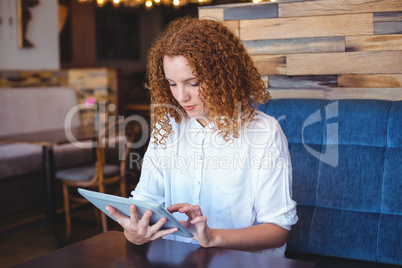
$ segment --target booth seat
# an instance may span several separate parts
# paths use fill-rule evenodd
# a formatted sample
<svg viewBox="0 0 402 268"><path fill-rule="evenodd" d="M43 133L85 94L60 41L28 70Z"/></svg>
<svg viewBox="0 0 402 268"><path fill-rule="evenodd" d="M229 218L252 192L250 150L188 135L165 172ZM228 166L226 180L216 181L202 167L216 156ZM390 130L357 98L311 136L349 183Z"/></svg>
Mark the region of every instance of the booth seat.
<svg viewBox="0 0 402 268"><path fill-rule="evenodd" d="M343 260L356 260L365 261L363 267L372 267L376 262L380 268L384 264L402 265L402 101L362 100L283 99L276 99L258 108L278 120L288 140L293 170L293 197L297 204L299 221L292 229L287 249L288 256L306 256L314 262L314 255L321 263L325 256L341 258ZM345 265L342 267L358 267Z"/></svg>
<svg viewBox="0 0 402 268"><path fill-rule="evenodd" d="M28 87L24 88L0 88L0 137L63 128L66 116L70 109L78 104L76 94L74 89L69 87ZM17 176L25 175L36 172L42 171L42 149L41 145L33 144L11 143L0 143L0 180ZM69 166L87 163L92 160L92 149L86 149L78 148L70 144L64 144L54 147L54 151L55 165L56 169ZM80 122L78 115L73 117L72 122L72 126L78 126Z"/></svg>

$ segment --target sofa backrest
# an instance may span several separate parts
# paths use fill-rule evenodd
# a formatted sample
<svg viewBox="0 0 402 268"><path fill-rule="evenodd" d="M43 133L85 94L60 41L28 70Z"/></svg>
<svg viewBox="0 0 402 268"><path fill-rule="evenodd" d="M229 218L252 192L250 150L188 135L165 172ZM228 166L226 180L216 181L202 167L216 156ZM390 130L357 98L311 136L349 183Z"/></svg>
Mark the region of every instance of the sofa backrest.
<svg viewBox="0 0 402 268"><path fill-rule="evenodd" d="M65 119L67 114L71 108L78 104L76 94L74 89L67 87L27 87L25 88L0 88L0 136L19 134L52 129L63 128ZM80 124L78 113L72 118L72 126L77 126Z"/></svg>
<svg viewBox="0 0 402 268"><path fill-rule="evenodd" d="M395 264L402 264L402 115L402 101L397 102L376 100L338 100L304 99L279 99L260 106L260 110L274 117L279 121L288 140L293 168L293 198L298 204L299 222L293 227L288 244L289 251L324 255Z"/></svg>

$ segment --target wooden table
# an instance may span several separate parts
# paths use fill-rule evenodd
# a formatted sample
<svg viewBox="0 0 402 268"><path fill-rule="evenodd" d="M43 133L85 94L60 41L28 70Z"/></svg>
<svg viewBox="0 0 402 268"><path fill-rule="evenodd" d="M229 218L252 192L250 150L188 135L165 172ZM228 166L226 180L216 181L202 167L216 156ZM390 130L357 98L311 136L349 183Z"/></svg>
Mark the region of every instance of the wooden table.
<svg viewBox="0 0 402 268"><path fill-rule="evenodd" d="M54 159L53 146L70 143L70 139L67 137L65 129L63 127L62 129L58 129L36 132L13 135L0 137L0 142L9 143L24 143L42 145L42 167L44 175L44 181L46 196L46 217L47 221L52 227L58 247L62 247L62 242L56 228L54 196ZM78 141L88 140L89 141L94 140L97 134L94 130L94 126L90 125L88 126L83 126L71 128L71 135Z"/></svg>
<svg viewBox="0 0 402 268"><path fill-rule="evenodd" d="M134 267L138 268L161 267L194 267L201 268L205 267L212 268L262 267L287 268L310 268L315 266L313 263L246 252L226 249L212 248L206 249L195 244L191 244L162 239L156 240L143 246L136 246L126 241L122 232L114 231L110 231L52 252L14 267L22 268L27 267L31 268L38 267L42 268L51 267L72 267L76 268L83 267L94 267L98 268L109 267Z"/></svg>

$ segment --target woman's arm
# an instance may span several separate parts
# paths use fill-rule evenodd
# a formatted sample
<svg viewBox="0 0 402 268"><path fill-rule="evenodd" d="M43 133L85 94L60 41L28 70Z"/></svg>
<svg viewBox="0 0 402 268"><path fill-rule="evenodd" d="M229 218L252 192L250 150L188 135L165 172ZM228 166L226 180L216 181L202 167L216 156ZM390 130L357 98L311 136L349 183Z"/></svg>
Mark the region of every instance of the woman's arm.
<svg viewBox="0 0 402 268"><path fill-rule="evenodd" d="M289 231L277 225L269 223L265 223L261 224L248 227L241 229L211 229L211 234L212 240L211 247L224 247L238 250L251 251L256 251L265 249L270 248L277 248L283 246L287 242L289 235Z"/></svg>
<svg viewBox="0 0 402 268"><path fill-rule="evenodd" d="M207 217L203 215L199 206L197 205L190 205L187 203L182 203L180 204L175 204L169 207L168 211L172 213L175 212L185 213L188 217L188 221L184 224L194 235L193 239L199 242L204 247L224 247L238 250L251 251L264 250L262 249L282 247L288 239L289 231L275 224L265 223L244 228L238 229L211 229L207 224Z"/></svg>

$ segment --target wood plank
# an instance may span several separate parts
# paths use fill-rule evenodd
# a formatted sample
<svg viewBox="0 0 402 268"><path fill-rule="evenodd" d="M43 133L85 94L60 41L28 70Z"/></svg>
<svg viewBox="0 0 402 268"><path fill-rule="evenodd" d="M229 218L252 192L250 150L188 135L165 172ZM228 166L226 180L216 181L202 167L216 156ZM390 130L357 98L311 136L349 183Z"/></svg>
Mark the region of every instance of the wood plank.
<svg viewBox="0 0 402 268"><path fill-rule="evenodd" d="M385 34L398 34L402 33L402 21L400 22L379 22L375 23L374 28L374 34L378 35Z"/></svg>
<svg viewBox="0 0 402 268"><path fill-rule="evenodd" d="M239 37L239 21L235 20L232 20L228 21L223 21L222 24L227 27L238 37Z"/></svg>
<svg viewBox="0 0 402 268"><path fill-rule="evenodd" d="M311 53L334 52L345 52L345 37L317 37L315 38L302 38L282 39L260 40L250 40L242 41L245 47L249 54L273 54L296 53Z"/></svg>
<svg viewBox="0 0 402 268"><path fill-rule="evenodd" d="M378 35L383 34L395 34L402 33L402 12L382 12L378 13L374 13L374 34Z"/></svg>
<svg viewBox="0 0 402 268"><path fill-rule="evenodd" d="M202 7L198 8L198 18L201 19L210 19L219 21L223 21L224 13L224 8L209 8Z"/></svg>
<svg viewBox="0 0 402 268"><path fill-rule="evenodd" d="M346 87L379 88L387 88L402 87L402 74L373 74L369 75L353 74L347 74L338 76L338 87Z"/></svg>
<svg viewBox="0 0 402 268"><path fill-rule="evenodd" d="M286 73L286 56L280 55L251 55L251 57L254 62L255 66L258 70L261 76L262 75L285 75Z"/></svg>
<svg viewBox="0 0 402 268"><path fill-rule="evenodd" d="M374 13L374 22L398 22L402 21L402 12L378 12Z"/></svg>
<svg viewBox="0 0 402 268"><path fill-rule="evenodd" d="M237 7L225 8L224 11L224 20L235 20L254 19L273 18L277 18L278 16L278 5L276 4L273 4L269 5L254 5L242 7Z"/></svg>
<svg viewBox="0 0 402 268"><path fill-rule="evenodd" d="M291 38L317 37L330 36L368 35L373 33L373 13L367 13L365 14L339 15L291 18L258 19L256 20L240 20L240 35L242 40L280 39Z"/></svg>
<svg viewBox="0 0 402 268"><path fill-rule="evenodd" d="M249 2L237 3L233 3L214 5L200 6L199 5L198 10L203 9L207 9L226 8L230 8L254 6L273 5L277 5L278 3L267 1L256 3L255 3L251 1ZM286 2L298 2L317 1L315 0L280 0L281 3Z"/></svg>
<svg viewBox="0 0 402 268"><path fill-rule="evenodd" d="M402 51L384 51L380 52L361 52L329 53L305 54L289 54L286 58L286 63L287 75L311 75L334 74L364 74L387 73L402 73Z"/></svg>
<svg viewBox="0 0 402 268"><path fill-rule="evenodd" d="M262 78L261 79L263 80L265 87L266 88L270 87L269 86L269 76L265 75L260 77Z"/></svg>
<svg viewBox="0 0 402 268"><path fill-rule="evenodd" d="M383 51L398 50L402 50L402 35L393 34L395 35L380 35L372 36L374 35L366 36L346 36L345 39L346 47L346 51L350 52L355 51Z"/></svg>
<svg viewBox="0 0 402 268"><path fill-rule="evenodd" d="M333 75L324 75L320 76L269 76L269 88L305 88L314 89L312 88L321 89L331 87L337 87L338 81L337 76Z"/></svg>
<svg viewBox="0 0 402 268"><path fill-rule="evenodd" d="M325 90L325 98L330 100L339 99L373 99L388 100L397 101L402 100L402 88L329 88Z"/></svg>
<svg viewBox="0 0 402 268"><path fill-rule="evenodd" d="M267 88L270 93L272 97L272 99L281 99L298 98L303 99L301 98L318 99L324 99L325 97L325 90L323 89L316 90L308 89L273 89Z"/></svg>
<svg viewBox="0 0 402 268"><path fill-rule="evenodd" d="M310 16L322 15L345 14L375 12L398 11L402 11L402 0L322 0L320 1L315 1L288 3L279 3L278 8L279 18L291 17Z"/></svg>

